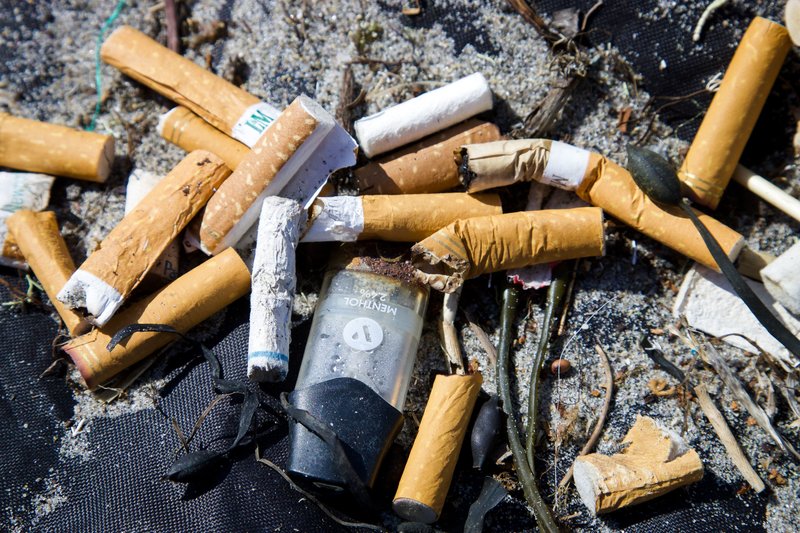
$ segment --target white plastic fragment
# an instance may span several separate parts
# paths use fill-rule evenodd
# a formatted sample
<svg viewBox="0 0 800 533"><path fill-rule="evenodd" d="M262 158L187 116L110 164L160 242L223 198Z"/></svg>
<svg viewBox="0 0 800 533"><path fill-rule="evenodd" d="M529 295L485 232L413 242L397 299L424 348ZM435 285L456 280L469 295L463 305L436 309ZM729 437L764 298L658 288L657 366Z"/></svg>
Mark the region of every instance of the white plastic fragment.
<svg viewBox="0 0 800 533"><path fill-rule="evenodd" d="M252 283L248 361L248 375L251 380L262 382L278 382L286 378L289 366L289 350L291 334L291 316L296 282L295 265L295 250L306 219L306 212L298 201L273 196L264 199L258 226L257 244L252 272Z"/></svg>
<svg viewBox="0 0 800 533"><path fill-rule="evenodd" d="M800 316L800 242L798 242L760 271L765 288L776 300L794 314Z"/></svg>
<svg viewBox="0 0 800 533"><path fill-rule="evenodd" d="M361 149L369 157L384 153L456 124L475 115L492 108L492 93L487 81L481 73L475 73L451 83L356 121L354 127Z"/></svg>
<svg viewBox="0 0 800 533"><path fill-rule="evenodd" d="M770 335L735 293L724 276L696 263L685 277L673 308L673 314L677 317L684 315L690 326L742 349L756 353L758 349L745 339L750 339L781 364L788 371L792 368L793 358L785 347ZM789 330L797 336L800 331L800 323L769 294L762 283L746 280L756 294L784 323Z"/></svg>

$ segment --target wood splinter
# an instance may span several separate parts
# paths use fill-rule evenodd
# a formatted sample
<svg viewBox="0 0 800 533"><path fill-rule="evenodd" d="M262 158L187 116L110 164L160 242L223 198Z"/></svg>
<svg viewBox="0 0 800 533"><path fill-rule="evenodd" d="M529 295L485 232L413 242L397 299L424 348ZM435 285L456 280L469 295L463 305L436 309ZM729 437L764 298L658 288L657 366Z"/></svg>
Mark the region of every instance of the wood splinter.
<svg viewBox="0 0 800 533"><path fill-rule="evenodd" d="M594 453L579 457L575 461L573 475L576 487L584 504L594 515L610 512L626 506L637 504L655 498L679 487L699 481L703 476L704 468L696 451L689 448L677 434L658 426L654 420L648 417L637 416L637 420L622 442L629 445L622 453L609 456Z"/></svg>

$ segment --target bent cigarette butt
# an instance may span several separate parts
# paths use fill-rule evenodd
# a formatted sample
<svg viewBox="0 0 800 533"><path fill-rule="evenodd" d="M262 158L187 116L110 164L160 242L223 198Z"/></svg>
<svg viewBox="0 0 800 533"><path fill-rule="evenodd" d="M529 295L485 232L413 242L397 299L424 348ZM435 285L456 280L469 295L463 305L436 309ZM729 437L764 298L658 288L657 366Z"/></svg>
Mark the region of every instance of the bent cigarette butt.
<svg viewBox="0 0 800 533"><path fill-rule="evenodd" d="M200 117L185 107L179 106L160 116L158 124L158 131L163 138L188 152L196 150L207 150L221 157L230 169L235 170L244 158L250 151L249 147L234 139L212 126Z"/></svg>
<svg viewBox="0 0 800 533"><path fill-rule="evenodd" d="M106 348L113 335L122 328L131 324L164 324L184 333L247 293L250 287L250 274L245 264L234 250L230 249L215 257L211 258L152 295L132 305L116 316L107 324L71 341L64 348L77 367L88 388L93 389L126 368L138 362L165 345L176 340L176 335L154 332L136 332L109 352Z"/></svg>
<svg viewBox="0 0 800 533"><path fill-rule="evenodd" d="M16 212L6 220L9 230L13 234L21 252L71 335L80 334L89 325L78 313L68 308L55 297L76 269L60 232L54 212L36 212L25 209Z"/></svg>
<svg viewBox="0 0 800 533"><path fill-rule="evenodd" d="M78 130L63 126L16 117L0 112L0 166L32 172L36 172L97 182L105 182L111 170L115 154L115 145L113 136Z"/></svg>
<svg viewBox="0 0 800 533"><path fill-rule="evenodd" d="M100 49L103 61L115 67L128 76L197 114L217 129L246 143L245 138L258 137L277 116L279 112L273 107L262 102L256 97L208 71L191 61L161 45L146 35L128 26L121 26L108 37Z"/></svg>
<svg viewBox="0 0 800 533"><path fill-rule="evenodd" d="M296 281L295 264L295 252L301 231L306 219L306 212L298 202L280 197L267 197L263 203L259 223L252 277L250 324L248 352L248 377L252 380L262 382L276 382L284 380L289 371L289 349L291 337L291 317Z"/></svg>
<svg viewBox="0 0 800 533"><path fill-rule="evenodd" d="M607 456L596 453L580 456L575 460L573 474L576 487L583 503L593 515L609 512L653 499L675 489L701 480L704 473L703 465L696 451L689 448L678 434L658 426L651 418L637 415L636 422L626 435L622 442L629 445L622 453Z"/></svg>
<svg viewBox="0 0 800 533"><path fill-rule="evenodd" d="M679 175L688 195L694 200L713 209L717 206L723 193L726 188L789 50L793 44L785 27L764 18L756 17L752 21L739 44L683 162Z"/></svg>
<svg viewBox="0 0 800 533"><path fill-rule="evenodd" d="M442 510L452 479L463 441L482 383L482 376L478 373L470 375L437 375L414 442L393 501L393 511L406 520L431 524L437 520Z"/></svg>
<svg viewBox="0 0 800 533"><path fill-rule="evenodd" d="M790 311L796 315L800 316L800 269L798 265L800 261L800 241L791 247L771 263L761 270L761 277L768 292L779 302Z"/></svg>
<svg viewBox="0 0 800 533"><path fill-rule="evenodd" d="M199 234L203 252L214 254L237 243L255 223L259 216L261 205L265 197L278 194L318 146L334 125L333 119L308 97L300 96L273 122L235 171L208 203L202 219Z"/></svg>
<svg viewBox="0 0 800 533"><path fill-rule="evenodd" d="M359 145L367 156L371 157L394 149L456 124L493 107L492 94L487 81L481 73L475 73L443 86L354 122L354 128Z"/></svg>
<svg viewBox="0 0 800 533"><path fill-rule="evenodd" d="M595 207L584 208L520 212L500 215L459 220L438 231L412 247L412 261L416 269L415 276L419 281L443 292L452 292L462 285L464 281L482 274L542 263L578 258L604 255L605 244L603 210Z"/></svg>
<svg viewBox="0 0 800 533"><path fill-rule="evenodd" d="M428 137L354 170L361 194L411 194L444 192L460 185L458 167L454 159L454 152L458 151L462 145L489 142L501 138L499 128L494 124L473 119L469 120Z"/></svg>
<svg viewBox="0 0 800 533"><path fill-rule="evenodd" d="M58 294L58 299L72 309L85 308L92 323L101 326L107 322L155 263L167 247L202 207L231 172L219 158L210 152L196 151L184 158L109 234L94 253L77 270Z"/></svg>
<svg viewBox="0 0 800 533"><path fill-rule="evenodd" d="M718 271L719 268L692 222L679 207L662 207L652 201L635 183L627 170L596 154L591 154L586 176L576 192L582 199L596 206L602 207L608 214L650 237L694 260ZM745 243L742 235L713 218L696 210L698 216L714 237L731 260L735 260Z"/></svg>
<svg viewBox="0 0 800 533"><path fill-rule="evenodd" d="M423 239L458 219L503 214L499 196L495 194L440 193L436 194L394 195L372 195L360 197L341 196L317 199L312 206L310 227L302 238L302 242L353 241L370 239L399 242L415 242Z"/></svg>

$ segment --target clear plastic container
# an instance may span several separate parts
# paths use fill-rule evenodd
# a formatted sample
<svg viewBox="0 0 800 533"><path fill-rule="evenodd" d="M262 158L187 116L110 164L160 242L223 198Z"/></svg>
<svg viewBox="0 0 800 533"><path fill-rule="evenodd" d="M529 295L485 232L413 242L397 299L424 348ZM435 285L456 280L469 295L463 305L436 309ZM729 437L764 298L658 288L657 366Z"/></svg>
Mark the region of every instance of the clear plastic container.
<svg viewBox="0 0 800 533"><path fill-rule="evenodd" d="M299 389L336 378L351 377L364 383L401 412L412 372L422 328L428 296L428 289L387 276L358 270L343 269L327 272L314 316L296 386Z"/></svg>

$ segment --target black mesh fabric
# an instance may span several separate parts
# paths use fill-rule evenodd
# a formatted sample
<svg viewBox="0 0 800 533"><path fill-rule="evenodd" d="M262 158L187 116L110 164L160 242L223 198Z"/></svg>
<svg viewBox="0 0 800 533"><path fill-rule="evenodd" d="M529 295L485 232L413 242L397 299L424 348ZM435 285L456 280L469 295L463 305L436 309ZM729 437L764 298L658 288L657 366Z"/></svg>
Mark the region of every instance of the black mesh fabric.
<svg viewBox="0 0 800 533"><path fill-rule="evenodd" d="M253 447L248 447L206 478L205 482L185 485L162 481L180 443L172 426L173 419L186 434L213 397L209 370L197 352L173 353L157 371L167 379L158 392L154 387L150 406L120 415L94 418L84 431L91 431L94 445L87 455L67 458L59 452L65 423L73 418L74 399L61 374L39 377L52 361L52 342L58 331L46 308L24 311L8 307L0 310L0 352L4 358L0 373L0 501L13 529L51 531L335 531L343 529L286 484L275 472L253 461ZM642 14L655 13L659 1L606 2L590 22L590 43L614 43L643 78L642 86L655 96L685 95L702 88L712 75L723 70L734 51L736 40L757 8L741 1L723 9L705 31L702 53L692 53L690 29L698 13L674 9L663 17L643 21ZM605 520L609 527L635 531L715 530L752 531L763 527L767 497L736 495L736 488L708 474L702 483ZM216 336L205 343L220 357L227 378L243 379L247 337L247 303L241 300L229 308ZM432 2L423 2L421 16L403 19L404 24L421 28L441 23L460 49L469 43L482 53L490 55L501 44L489 41L479 27L470 24L469 10L441 9ZM223 449L237 431L239 404L225 399L208 415L191 448ZM453 482L464 489L450 501L439 527L449 531L460 531L470 503L479 494L483 479L469 469L469 459L462 457ZM257 427L262 454L282 466L287 452L287 428L281 418L260 411ZM519 497L506 499L492 514L492 528L497 531L534 530L534 523ZM710 97L702 96L665 111L664 119L676 126L689 121L677 134L689 139ZM25 39L32 26L48 22L23 9L18 17L0 13L0 25ZM285 387L259 391L275 405L278 392L291 389L307 332L307 323L293 332L293 368ZM765 145L780 134L780 129L760 126L747 158L765 157ZM55 510L38 519L30 495L48 493L62 499ZM545 0L538 4L545 15L566 7L590 8L593 0ZM770 99L762 122L778 117L782 125L786 120L787 100ZM27 285L14 270L2 268L2 280L24 290ZM397 450L388 460L386 477L396 476L403 454ZM758 5L758 12L780 19L779 1L773 6ZM780 84L798 70L795 58L786 65ZM0 287L0 302L12 298L6 286ZM718 23L724 15L739 33ZM4 59L14 51L3 43L0 54ZM24 82L35 89L35 78ZM658 69L661 58L668 68Z"/></svg>

